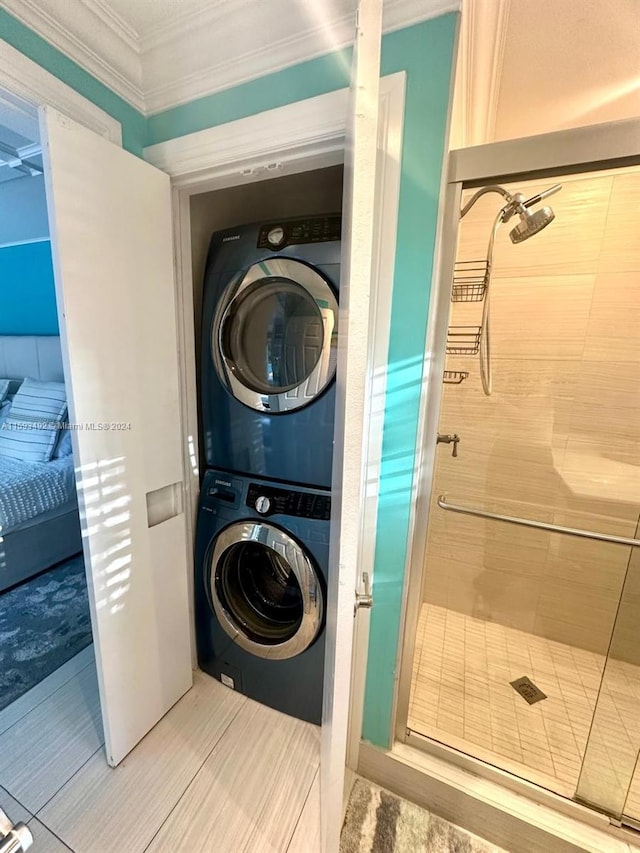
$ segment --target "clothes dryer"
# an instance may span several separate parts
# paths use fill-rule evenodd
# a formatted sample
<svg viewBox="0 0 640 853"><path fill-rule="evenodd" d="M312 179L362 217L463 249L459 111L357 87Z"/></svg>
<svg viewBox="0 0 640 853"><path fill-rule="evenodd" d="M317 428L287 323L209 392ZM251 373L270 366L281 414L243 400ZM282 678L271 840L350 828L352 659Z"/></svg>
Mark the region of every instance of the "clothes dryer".
<svg viewBox="0 0 640 853"><path fill-rule="evenodd" d="M203 434L206 465L231 472L327 488L331 485L338 327L341 217L334 215L301 218L249 225L217 232L212 238L205 272L201 385Z"/></svg>

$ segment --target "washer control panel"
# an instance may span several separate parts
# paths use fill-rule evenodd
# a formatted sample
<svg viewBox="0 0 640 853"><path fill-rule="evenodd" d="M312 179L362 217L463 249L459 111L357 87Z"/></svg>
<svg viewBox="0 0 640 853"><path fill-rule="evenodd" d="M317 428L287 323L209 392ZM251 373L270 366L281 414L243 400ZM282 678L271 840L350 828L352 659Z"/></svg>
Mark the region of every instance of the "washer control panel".
<svg viewBox="0 0 640 853"><path fill-rule="evenodd" d="M303 219L269 223L264 225L260 228L257 247L277 250L292 245L336 241L341 239L341 216L337 215L312 217Z"/></svg>
<svg viewBox="0 0 640 853"><path fill-rule="evenodd" d="M331 499L329 495L319 495L251 483L248 488L246 504L263 515L279 514L321 520L329 520L331 508Z"/></svg>

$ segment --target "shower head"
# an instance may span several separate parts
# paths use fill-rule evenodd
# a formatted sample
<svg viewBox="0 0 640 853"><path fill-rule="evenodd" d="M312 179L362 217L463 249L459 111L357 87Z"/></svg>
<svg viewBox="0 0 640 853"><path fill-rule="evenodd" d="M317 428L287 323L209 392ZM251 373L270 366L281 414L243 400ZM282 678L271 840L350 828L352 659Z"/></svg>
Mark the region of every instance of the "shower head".
<svg viewBox="0 0 640 853"><path fill-rule="evenodd" d="M510 231L509 235L512 243L516 244L520 243L539 232L552 222L555 217L553 210L549 207L545 206L531 213L525 208L519 211L520 220L516 226Z"/></svg>
<svg viewBox="0 0 640 853"><path fill-rule="evenodd" d="M561 189L562 185L557 184L527 199L520 193L513 194L509 197L507 205L503 208L501 222L506 222L513 216L517 214L520 218L519 222L510 232L510 238L513 244L518 244L536 234L553 221L555 214L551 208L545 206L530 214L528 209Z"/></svg>

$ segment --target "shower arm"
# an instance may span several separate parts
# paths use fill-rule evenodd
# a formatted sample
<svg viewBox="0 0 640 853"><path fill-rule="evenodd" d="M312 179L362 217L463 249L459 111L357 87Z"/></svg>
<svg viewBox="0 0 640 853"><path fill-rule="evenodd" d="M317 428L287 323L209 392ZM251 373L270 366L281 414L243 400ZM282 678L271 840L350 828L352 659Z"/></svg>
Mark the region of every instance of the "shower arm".
<svg viewBox="0 0 640 853"><path fill-rule="evenodd" d="M478 190L461 210L460 215L461 220L471 209L478 200L481 197L485 194L492 192L498 193L506 199L508 204L511 202L514 197L504 188L498 185L488 185Z"/></svg>
<svg viewBox="0 0 640 853"><path fill-rule="evenodd" d="M520 209L524 210L538 203L544 199L558 192L562 188L562 184L556 184L543 191L525 199L521 193L511 194L503 187L499 185L489 185L478 190L461 210L460 215L460 220L467 214L482 195L492 192L498 193L506 199L507 203L501 212L503 218L501 221L505 222Z"/></svg>

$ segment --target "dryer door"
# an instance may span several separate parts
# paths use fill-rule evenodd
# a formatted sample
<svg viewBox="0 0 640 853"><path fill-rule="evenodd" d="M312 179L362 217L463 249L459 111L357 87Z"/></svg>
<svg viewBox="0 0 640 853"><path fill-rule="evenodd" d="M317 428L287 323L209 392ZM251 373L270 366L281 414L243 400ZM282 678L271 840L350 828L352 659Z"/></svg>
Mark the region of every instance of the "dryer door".
<svg viewBox="0 0 640 853"><path fill-rule="evenodd" d="M216 369L220 379L234 397L244 404L259 411L281 413L297 409L313 401L333 379L336 371L338 306L332 287L319 271L299 261L275 256L256 263L232 281L220 302L212 327L212 349Z"/></svg>
<svg viewBox="0 0 640 853"><path fill-rule="evenodd" d="M216 539L210 556L207 582L210 602L222 628L243 649L261 658L286 659L301 654L314 642L322 626L324 613L324 595L319 576L311 559L302 546L282 530L262 522L247 521L234 523L222 531Z"/></svg>

